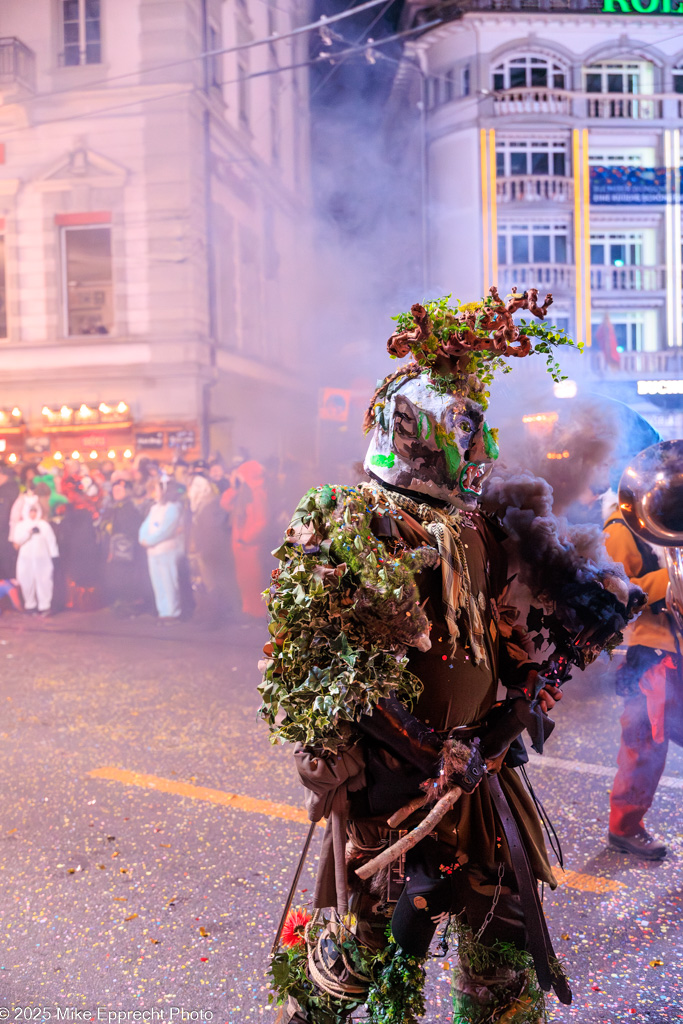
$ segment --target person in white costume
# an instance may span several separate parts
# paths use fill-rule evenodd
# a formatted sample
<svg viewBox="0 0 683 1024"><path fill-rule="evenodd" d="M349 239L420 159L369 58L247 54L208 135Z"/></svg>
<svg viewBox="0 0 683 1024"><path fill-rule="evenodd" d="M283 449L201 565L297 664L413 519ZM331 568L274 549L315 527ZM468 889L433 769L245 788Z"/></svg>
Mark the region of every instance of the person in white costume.
<svg viewBox="0 0 683 1024"><path fill-rule="evenodd" d="M42 512L38 497L31 495L27 495L22 511L22 518L14 527L12 540L18 551L16 575L21 588L26 611L37 611L43 615L49 614L52 601L54 568L53 561L59 554L56 538L51 525L42 518Z"/></svg>

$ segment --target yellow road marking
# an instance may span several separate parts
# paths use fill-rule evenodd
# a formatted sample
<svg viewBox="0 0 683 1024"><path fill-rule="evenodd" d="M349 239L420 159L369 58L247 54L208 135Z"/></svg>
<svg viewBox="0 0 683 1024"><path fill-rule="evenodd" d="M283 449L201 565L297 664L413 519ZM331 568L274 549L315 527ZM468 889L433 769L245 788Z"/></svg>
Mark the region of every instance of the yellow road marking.
<svg viewBox="0 0 683 1024"><path fill-rule="evenodd" d="M230 807L243 811L306 824L310 823L306 812L302 809L289 805L227 792L117 768L112 766L106 766L89 771L89 776L170 794Z"/></svg>
<svg viewBox="0 0 683 1024"><path fill-rule="evenodd" d="M130 771L110 766L106 766L88 771L90 777L112 781L169 794L226 806L249 813L255 813L288 821L309 824L308 816L303 809L289 805L199 786L193 784ZM558 884L584 892L603 894L618 891L626 887L624 883L606 878L555 868ZM323 820L319 825L324 826Z"/></svg>
<svg viewBox="0 0 683 1024"><path fill-rule="evenodd" d="M615 892L627 887L625 883L599 876L594 876L573 871L562 871L562 869L554 869L559 886L563 885L584 892L589 892L600 894Z"/></svg>

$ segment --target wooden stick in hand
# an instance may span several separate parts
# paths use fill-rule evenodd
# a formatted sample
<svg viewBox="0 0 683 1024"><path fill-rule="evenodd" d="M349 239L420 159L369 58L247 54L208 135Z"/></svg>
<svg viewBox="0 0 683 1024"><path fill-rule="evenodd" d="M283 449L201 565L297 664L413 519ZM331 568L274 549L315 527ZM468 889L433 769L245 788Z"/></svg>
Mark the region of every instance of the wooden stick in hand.
<svg viewBox="0 0 683 1024"><path fill-rule="evenodd" d="M433 831L436 826L462 796L463 790L459 787L453 787L442 796L429 813L417 827L368 862L355 870L358 877L365 880L395 861Z"/></svg>

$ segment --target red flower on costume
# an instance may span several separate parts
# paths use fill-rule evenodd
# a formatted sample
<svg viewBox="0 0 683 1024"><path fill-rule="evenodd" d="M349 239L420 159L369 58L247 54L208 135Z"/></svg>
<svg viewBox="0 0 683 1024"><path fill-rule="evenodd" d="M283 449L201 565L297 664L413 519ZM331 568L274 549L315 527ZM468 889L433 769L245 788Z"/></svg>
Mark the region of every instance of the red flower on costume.
<svg viewBox="0 0 683 1024"><path fill-rule="evenodd" d="M304 929L311 919L310 915L303 909L293 908L288 914L283 927L281 937L281 942L283 946L290 948L294 948L305 945Z"/></svg>

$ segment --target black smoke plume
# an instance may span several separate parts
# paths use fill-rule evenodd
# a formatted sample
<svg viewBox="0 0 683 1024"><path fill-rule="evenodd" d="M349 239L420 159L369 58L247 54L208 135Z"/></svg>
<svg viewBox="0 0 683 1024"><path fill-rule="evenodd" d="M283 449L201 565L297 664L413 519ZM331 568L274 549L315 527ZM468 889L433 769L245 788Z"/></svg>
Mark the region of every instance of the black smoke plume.
<svg viewBox="0 0 683 1024"><path fill-rule="evenodd" d="M572 660L585 663L591 661L604 649L610 650L622 640L621 632L626 624L640 609L645 599L642 591L630 583L621 565L612 561L606 552L599 526L574 525L553 513L553 490L546 481L525 470L506 470L501 466L487 482L484 505L499 516L508 534L519 583L527 590L530 604L541 606L544 626L555 625L562 635L564 644L582 651L582 656Z"/></svg>

